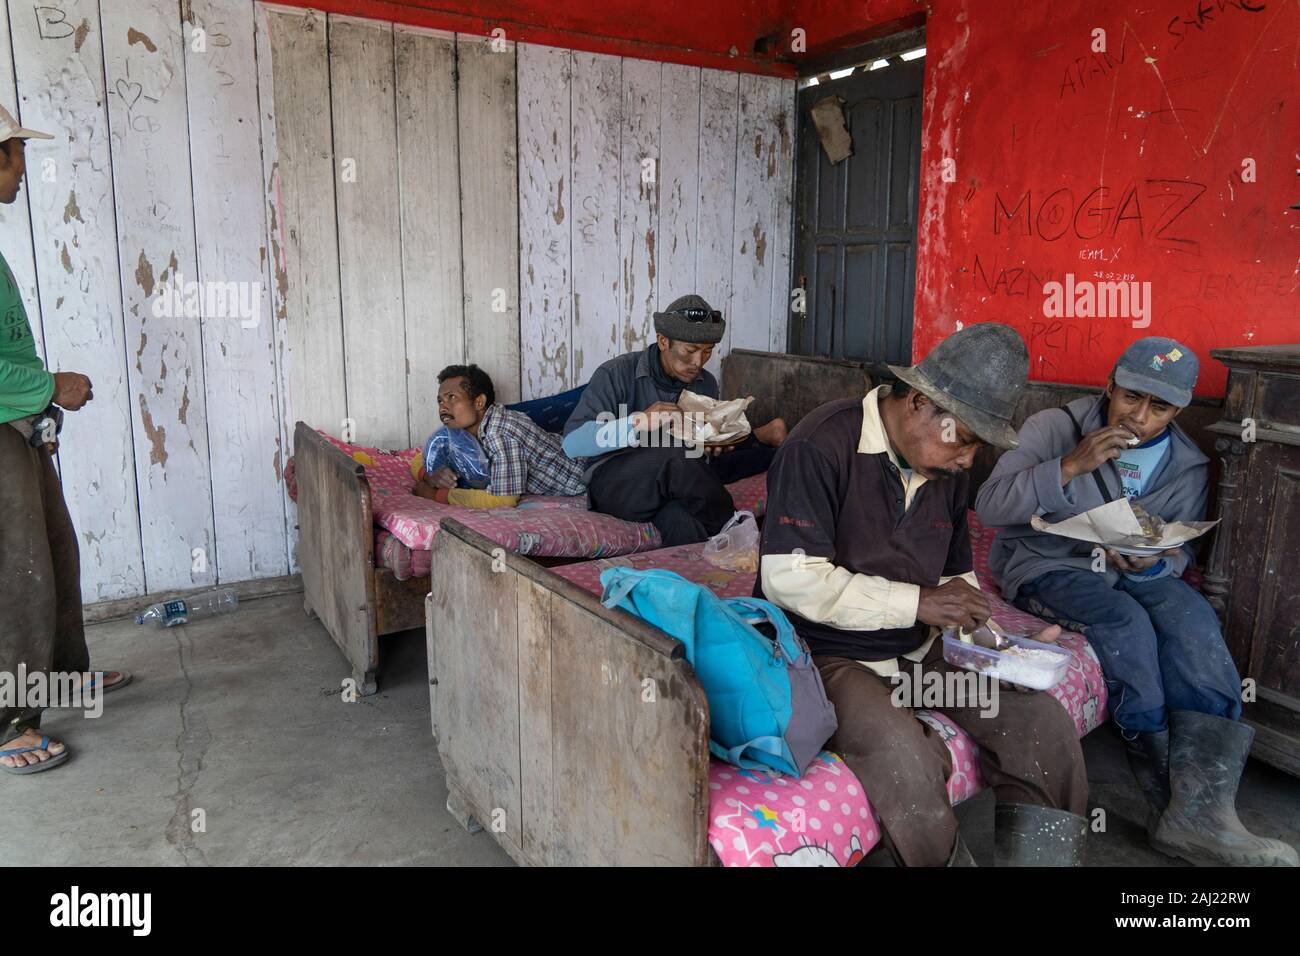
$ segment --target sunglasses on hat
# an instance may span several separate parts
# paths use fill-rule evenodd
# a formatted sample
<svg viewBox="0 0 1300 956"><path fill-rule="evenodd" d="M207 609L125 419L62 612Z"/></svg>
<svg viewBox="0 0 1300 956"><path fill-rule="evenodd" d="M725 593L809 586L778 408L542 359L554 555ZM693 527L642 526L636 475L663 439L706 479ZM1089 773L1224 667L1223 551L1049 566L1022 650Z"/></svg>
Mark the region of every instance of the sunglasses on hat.
<svg viewBox="0 0 1300 956"><path fill-rule="evenodd" d="M715 324L722 322L722 315L721 311L696 308L683 308L664 313L666 315L680 316L691 322L697 323L707 321Z"/></svg>

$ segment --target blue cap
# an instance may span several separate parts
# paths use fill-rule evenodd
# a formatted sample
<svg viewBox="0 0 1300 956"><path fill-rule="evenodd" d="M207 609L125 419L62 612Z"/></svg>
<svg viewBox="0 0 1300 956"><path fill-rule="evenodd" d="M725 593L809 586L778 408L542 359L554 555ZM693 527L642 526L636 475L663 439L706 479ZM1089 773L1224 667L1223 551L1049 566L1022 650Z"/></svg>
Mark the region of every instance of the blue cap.
<svg viewBox="0 0 1300 956"><path fill-rule="evenodd" d="M1199 369L1199 359L1193 350L1173 339L1164 337L1146 337L1134 342L1121 355L1113 371L1113 379L1118 386L1132 391L1151 395L1178 407L1185 407L1191 403Z"/></svg>

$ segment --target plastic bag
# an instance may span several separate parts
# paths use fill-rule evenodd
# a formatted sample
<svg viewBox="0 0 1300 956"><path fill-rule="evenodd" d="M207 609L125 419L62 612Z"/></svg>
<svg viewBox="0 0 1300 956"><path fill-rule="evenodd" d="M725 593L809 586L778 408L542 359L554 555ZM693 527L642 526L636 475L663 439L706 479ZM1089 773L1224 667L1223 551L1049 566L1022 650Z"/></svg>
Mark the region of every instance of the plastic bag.
<svg viewBox="0 0 1300 956"><path fill-rule="evenodd" d="M704 559L717 567L732 571L756 573L758 569L760 534L754 514L750 511L737 511L718 534L707 540L704 550Z"/></svg>
<svg viewBox="0 0 1300 956"><path fill-rule="evenodd" d="M489 464L486 456L476 438L466 430L447 427L443 427L433 433L426 443L424 455L425 475L429 476L444 466L450 467L467 486L483 488L488 484L490 477Z"/></svg>
<svg viewBox="0 0 1300 956"><path fill-rule="evenodd" d="M726 444L742 440L751 433L752 429L745 413L754 400L753 396L727 400L717 400L684 389L676 402L686 413L683 421L684 433L681 437L689 443Z"/></svg>

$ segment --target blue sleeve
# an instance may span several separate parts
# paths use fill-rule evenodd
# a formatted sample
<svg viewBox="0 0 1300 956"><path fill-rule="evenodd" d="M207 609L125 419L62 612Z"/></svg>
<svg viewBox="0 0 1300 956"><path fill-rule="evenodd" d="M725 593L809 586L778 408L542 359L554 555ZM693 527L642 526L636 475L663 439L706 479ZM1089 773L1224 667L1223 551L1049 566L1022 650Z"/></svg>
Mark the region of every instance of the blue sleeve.
<svg viewBox="0 0 1300 956"><path fill-rule="evenodd" d="M595 422L601 414L612 415L619 415L619 405L628 403L628 397L621 394L621 390L606 365L597 368L574 410L566 422L563 431L566 436L588 423Z"/></svg>
<svg viewBox="0 0 1300 956"><path fill-rule="evenodd" d="M633 427L630 417L607 421L592 420L584 423L568 433L561 444L565 453L571 459L599 457L611 451L637 444L638 435Z"/></svg>

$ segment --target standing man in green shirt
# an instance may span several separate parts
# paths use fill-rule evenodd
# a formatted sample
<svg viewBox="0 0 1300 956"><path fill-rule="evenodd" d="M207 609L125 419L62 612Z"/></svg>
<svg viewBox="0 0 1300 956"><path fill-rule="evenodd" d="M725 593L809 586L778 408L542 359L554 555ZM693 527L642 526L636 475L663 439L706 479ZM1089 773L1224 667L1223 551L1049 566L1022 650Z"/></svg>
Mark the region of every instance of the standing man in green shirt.
<svg viewBox="0 0 1300 956"><path fill-rule="evenodd" d="M77 411L93 398L88 376L73 372L48 372L38 354L20 291L7 262L0 255L0 672L16 682L20 673L81 673L85 690L95 681L103 692L123 686L131 677L123 672L91 673L83 626L78 543L51 458L57 446L58 409ZM68 759L66 746L39 733L42 708L0 699L0 771L21 774L49 769ZM21 127L8 111L0 106L0 203L11 204L16 201L25 171L25 141L30 138L53 139L51 135Z"/></svg>

